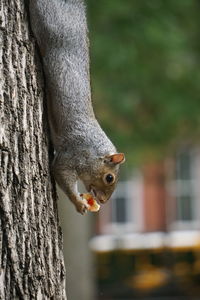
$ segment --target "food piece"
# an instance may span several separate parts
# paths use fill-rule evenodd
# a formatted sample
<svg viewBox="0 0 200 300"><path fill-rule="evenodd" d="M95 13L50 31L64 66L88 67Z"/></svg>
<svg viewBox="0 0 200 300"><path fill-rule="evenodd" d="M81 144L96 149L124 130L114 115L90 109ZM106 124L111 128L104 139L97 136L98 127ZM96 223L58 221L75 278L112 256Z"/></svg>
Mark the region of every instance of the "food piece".
<svg viewBox="0 0 200 300"><path fill-rule="evenodd" d="M88 193L83 193L85 194L81 194L79 195L83 198L83 202L84 200L88 206L88 210L92 212L97 212L98 210L99 212L100 206L95 199L94 199L92 195Z"/></svg>

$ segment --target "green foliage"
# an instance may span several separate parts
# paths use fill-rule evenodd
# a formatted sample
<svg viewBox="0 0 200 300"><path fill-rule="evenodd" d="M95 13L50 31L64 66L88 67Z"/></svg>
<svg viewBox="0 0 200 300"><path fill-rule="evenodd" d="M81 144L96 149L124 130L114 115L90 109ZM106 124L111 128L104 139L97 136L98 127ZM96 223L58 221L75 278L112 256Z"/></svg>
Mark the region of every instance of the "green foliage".
<svg viewBox="0 0 200 300"><path fill-rule="evenodd" d="M91 65L92 83L94 103L97 116L106 132L110 135L120 150L124 150L137 161L154 157L159 157L166 154L170 147L185 139L197 140L200 133L200 52L200 20L199 15L200 3L196 0L183 0L179 1L169 0L140 0L123 0L88 0L88 10L91 50Z"/></svg>

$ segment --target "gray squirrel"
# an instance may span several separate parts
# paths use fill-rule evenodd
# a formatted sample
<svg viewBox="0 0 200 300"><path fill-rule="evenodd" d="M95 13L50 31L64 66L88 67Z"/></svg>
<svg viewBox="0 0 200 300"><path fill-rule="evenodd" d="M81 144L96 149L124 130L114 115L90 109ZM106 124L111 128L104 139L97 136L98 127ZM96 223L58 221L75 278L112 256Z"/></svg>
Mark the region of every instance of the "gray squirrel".
<svg viewBox="0 0 200 300"><path fill-rule="evenodd" d="M118 177L119 166L125 159L123 153L117 153L116 149L99 125L94 114L91 99L90 77L89 70L89 43L87 33L87 25L85 9L85 5L83 0L29 0L29 10L32 30L37 42L41 54L45 77L48 103L48 115L52 140L55 151L55 156L52 167L54 177L57 183L66 194L75 206L78 212L83 214L89 209L78 192L77 187L77 182L79 178L84 184L88 192L93 193L98 202L104 203L109 199L115 188Z"/></svg>

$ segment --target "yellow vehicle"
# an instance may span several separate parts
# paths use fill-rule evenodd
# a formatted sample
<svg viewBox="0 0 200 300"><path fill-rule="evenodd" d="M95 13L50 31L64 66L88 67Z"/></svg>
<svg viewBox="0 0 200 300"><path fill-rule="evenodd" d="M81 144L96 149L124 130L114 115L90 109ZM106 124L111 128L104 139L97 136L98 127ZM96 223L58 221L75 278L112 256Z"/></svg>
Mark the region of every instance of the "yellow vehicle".
<svg viewBox="0 0 200 300"><path fill-rule="evenodd" d="M179 231L167 233L153 233L133 234L122 236L101 236L93 238L90 245L95 254L98 286L99 294L99 299L139 299L149 299L146 297L160 297L159 300L164 296L173 297L178 300L179 297L188 296L190 300L195 299L200 299L200 232L196 231Z"/></svg>

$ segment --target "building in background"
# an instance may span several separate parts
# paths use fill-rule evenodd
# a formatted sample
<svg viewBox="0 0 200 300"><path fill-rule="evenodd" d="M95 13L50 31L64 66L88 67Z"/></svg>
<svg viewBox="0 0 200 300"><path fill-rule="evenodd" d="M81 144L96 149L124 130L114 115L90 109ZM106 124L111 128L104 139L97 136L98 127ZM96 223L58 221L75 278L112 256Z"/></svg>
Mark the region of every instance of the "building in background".
<svg viewBox="0 0 200 300"><path fill-rule="evenodd" d="M164 162L159 162L146 165L141 171L135 172L131 180L119 183L111 201L104 206L102 204L97 223L97 234L112 234L116 235L136 232L168 232L172 230L189 230L200 229L200 203L199 199L200 195L200 149L192 149L187 147L179 151L174 159L168 159Z"/></svg>

